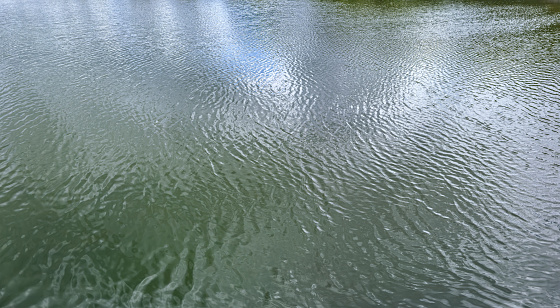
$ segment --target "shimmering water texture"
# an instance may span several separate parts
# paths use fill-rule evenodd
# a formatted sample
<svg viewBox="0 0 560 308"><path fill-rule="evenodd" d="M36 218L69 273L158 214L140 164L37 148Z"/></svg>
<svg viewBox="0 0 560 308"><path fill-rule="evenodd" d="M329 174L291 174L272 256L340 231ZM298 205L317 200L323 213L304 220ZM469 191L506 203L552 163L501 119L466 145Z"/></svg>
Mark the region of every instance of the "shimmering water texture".
<svg viewBox="0 0 560 308"><path fill-rule="evenodd" d="M62 1L0 0L0 307L442 307L548 307L560 304L560 12L547 4L466 2L376 2L309 0L170 0L122 1L104 0Z"/></svg>

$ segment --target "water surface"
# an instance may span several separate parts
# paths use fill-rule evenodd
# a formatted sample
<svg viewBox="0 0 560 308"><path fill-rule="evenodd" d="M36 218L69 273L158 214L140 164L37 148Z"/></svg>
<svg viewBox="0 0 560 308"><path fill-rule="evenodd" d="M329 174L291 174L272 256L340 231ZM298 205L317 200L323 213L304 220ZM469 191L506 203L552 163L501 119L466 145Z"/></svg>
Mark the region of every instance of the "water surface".
<svg viewBox="0 0 560 308"><path fill-rule="evenodd" d="M98 0L70 1L32 1L0 0L0 307L142 306L147 307L286 307L551 306L560 303L560 16L556 8L542 4L461 1L424 2L196 0L126 1Z"/></svg>

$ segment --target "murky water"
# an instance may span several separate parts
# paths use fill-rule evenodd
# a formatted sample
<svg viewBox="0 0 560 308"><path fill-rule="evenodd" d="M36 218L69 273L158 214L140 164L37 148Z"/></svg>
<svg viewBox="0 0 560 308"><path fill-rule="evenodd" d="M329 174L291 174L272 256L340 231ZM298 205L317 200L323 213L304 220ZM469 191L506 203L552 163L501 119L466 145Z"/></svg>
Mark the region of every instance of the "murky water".
<svg viewBox="0 0 560 308"><path fill-rule="evenodd" d="M523 306L551 306L560 304L560 12L547 4L510 4L480 1L406 2L206 0L84 1L0 0L0 307L152 306L217 307Z"/></svg>

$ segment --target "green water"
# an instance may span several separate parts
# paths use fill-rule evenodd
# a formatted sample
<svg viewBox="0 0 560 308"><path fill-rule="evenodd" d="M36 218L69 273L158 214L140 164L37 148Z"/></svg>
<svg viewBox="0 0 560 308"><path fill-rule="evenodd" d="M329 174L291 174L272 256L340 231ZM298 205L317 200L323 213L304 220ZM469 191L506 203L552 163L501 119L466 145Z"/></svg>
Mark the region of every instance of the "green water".
<svg viewBox="0 0 560 308"><path fill-rule="evenodd" d="M102 0L32 1L0 0L0 307L522 307L550 307L560 304L560 15L558 7L540 3L465 1L362 1Z"/></svg>

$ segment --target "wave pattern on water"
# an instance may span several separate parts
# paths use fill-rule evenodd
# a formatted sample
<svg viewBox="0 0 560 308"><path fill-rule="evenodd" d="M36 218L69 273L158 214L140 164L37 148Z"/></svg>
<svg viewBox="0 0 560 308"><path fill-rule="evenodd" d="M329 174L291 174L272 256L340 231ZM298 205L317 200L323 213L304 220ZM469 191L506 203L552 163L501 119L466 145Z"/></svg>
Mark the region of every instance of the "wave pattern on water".
<svg viewBox="0 0 560 308"><path fill-rule="evenodd" d="M0 249L0 306L265 306L269 307L418 306L545 306L560 302L560 214L560 134L559 15L539 5L486 5L460 1L445 4L395 3L390 5L337 1L265 2L208 0L119 3L92 0L78 3L38 3L30 1L5 1L0 8Z"/></svg>

